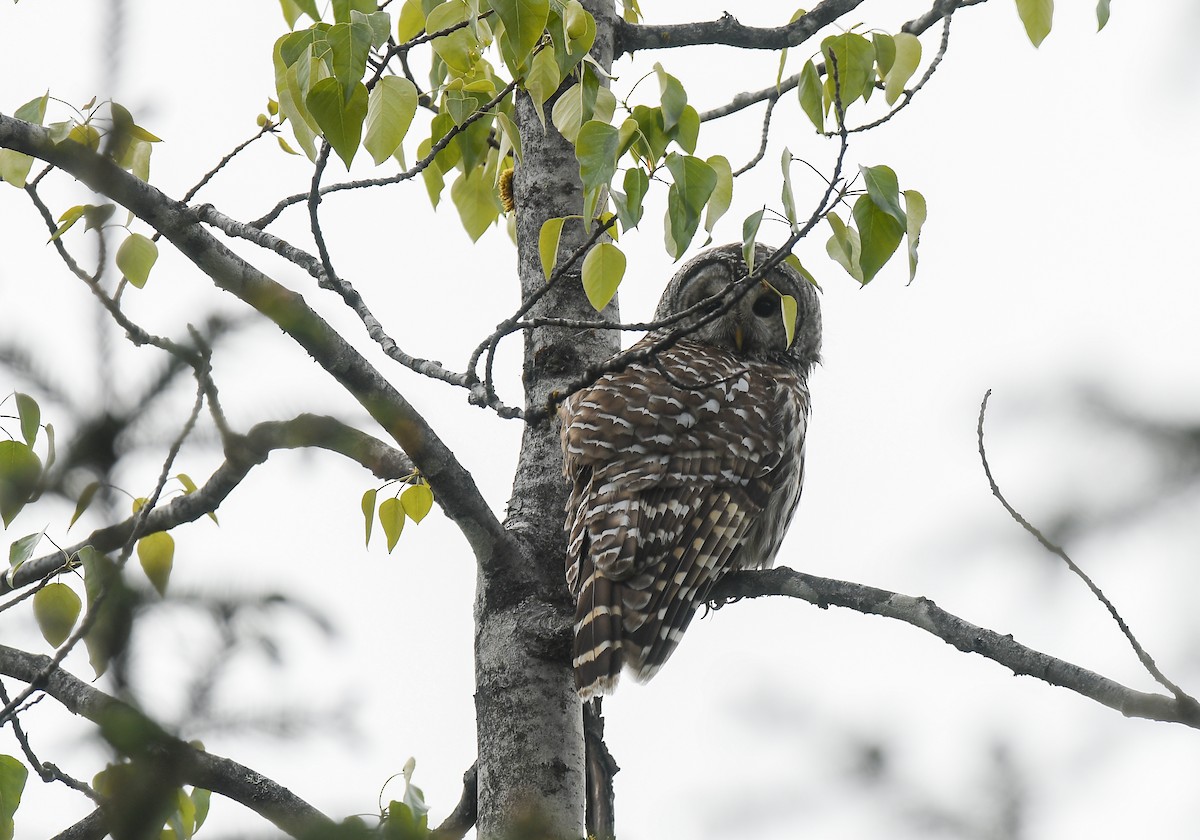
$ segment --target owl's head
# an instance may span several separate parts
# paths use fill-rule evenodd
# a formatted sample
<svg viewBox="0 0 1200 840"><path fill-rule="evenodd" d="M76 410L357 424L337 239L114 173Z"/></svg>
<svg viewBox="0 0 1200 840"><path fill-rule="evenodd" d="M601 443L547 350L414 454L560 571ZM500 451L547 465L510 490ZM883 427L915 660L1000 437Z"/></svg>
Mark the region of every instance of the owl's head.
<svg viewBox="0 0 1200 840"><path fill-rule="evenodd" d="M697 327L690 335L691 339L728 350L739 355L780 359L800 367L805 373L820 360L821 330L820 307L816 289L790 266L781 262L756 287L751 289L718 318ZM655 317L660 320L713 297L712 306L684 322L685 329L722 304L721 292L748 273L739 242L705 250L683 265L669 283L660 300ZM781 305L781 295L792 295L797 304L794 342L788 347ZM759 243L756 247L755 264L760 265L774 253L773 249Z"/></svg>

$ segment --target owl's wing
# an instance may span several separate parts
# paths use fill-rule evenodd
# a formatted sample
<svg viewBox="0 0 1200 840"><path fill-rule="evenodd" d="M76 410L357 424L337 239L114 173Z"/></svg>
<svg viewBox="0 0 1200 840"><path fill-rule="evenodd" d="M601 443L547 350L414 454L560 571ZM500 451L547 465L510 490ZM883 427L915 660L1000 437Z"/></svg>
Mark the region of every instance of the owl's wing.
<svg viewBox="0 0 1200 840"><path fill-rule="evenodd" d="M803 426L804 403L800 384L785 369L769 370L710 347L682 342L653 363L635 364L569 399L562 410L565 470L573 485L568 508L568 583L579 599L576 627L576 675L585 687L598 678L600 692L612 688L624 660L641 680L652 676L672 652L699 604L704 602L713 584L740 559L735 555L780 482L796 481L795 470L778 468L798 459L798 442L787 430Z"/></svg>

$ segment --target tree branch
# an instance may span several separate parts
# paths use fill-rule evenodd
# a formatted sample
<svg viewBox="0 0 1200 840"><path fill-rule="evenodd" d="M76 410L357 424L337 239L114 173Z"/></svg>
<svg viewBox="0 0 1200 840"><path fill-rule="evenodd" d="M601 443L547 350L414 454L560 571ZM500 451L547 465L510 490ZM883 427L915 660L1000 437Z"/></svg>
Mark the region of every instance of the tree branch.
<svg viewBox="0 0 1200 840"><path fill-rule="evenodd" d="M68 172L89 187L113 199L160 232L220 288L231 293L274 322L313 357L345 390L353 396L404 450L427 479L443 509L462 531L477 558L490 557L507 535L479 491L473 478L418 412L359 351L308 306L303 297L281 285L223 245L201 225L196 212L114 165L110 160L69 139L53 144L47 129L0 114L0 145L39 158Z"/></svg>
<svg viewBox="0 0 1200 840"><path fill-rule="evenodd" d="M241 803L293 837L319 826L331 831L335 825L329 818L281 785L232 760L198 750L181 740L162 731L153 721L131 706L88 685L60 668L52 667L50 659L0 645L0 673L27 682L37 680L44 671L49 673L37 687L71 711L99 725L115 713L130 721L135 721L141 731L155 733L156 747L170 753L185 783L220 794Z"/></svg>
<svg viewBox="0 0 1200 840"><path fill-rule="evenodd" d="M797 86L801 75L798 73L781 80L778 84L755 91L739 93L727 104L699 113L701 122L708 121L730 115L762 101L774 101ZM907 22L901 26L901 31L915 35L920 35L940 20L952 14L958 9L983 3L988 0L936 0L931 9L924 14ZM827 71L823 62L815 66L819 74L823 75Z"/></svg>
<svg viewBox="0 0 1200 840"><path fill-rule="evenodd" d="M477 762L465 772L463 778L463 790L459 801L451 813L439 826L430 833L430 840L461 840L471 828L475 826L477 816L478 778Z"/></svg>
<svg viewBox="0 0 1200 840"><path fill-rule="evenodd" d="M1010 504L1001 492L993 476L984 445L984 423L988 401L992 393L989 388L981 403L977 427L978 448L983 468L992 493L1012 518L1048 551L1063 560L1071 572L1081 579L1095 597L1107 610L1133 649L1139 660L1154 679L1170 691L1180 703L1188 705L1194 710L1200 711L1200 704L1180 687L1165 676L1135 636L1112 602L1085 572L1072 559L1062 547L1051 541Z"/></svg>
<svg viewBox="0 0 1200 840"><path fill-rule="evenodd" d="M743 25L727 12L717 21L656 26L630 24L618 18L616 22L616 41L614 59L624 54L647 49L662 49L698 45L722 45L750 49L776 50L799 45L812 36L821 28L860 5L863 0L824 0L813 9L792 23L776 27L752 27Z"/></svg>
<svg viewBox="0 0 1200 840"><path fill-rule="evenodd" d="M860 584L817 577L781 567L765 571L744 571L731 574L714 589L711 598L715 600L781 595L801 599L824 609L832 605L903 621L930 633L963 652L979 654L1012 670L1015 675L1033 676L1052 685L1068 689L1131 717L1183 724L1200 730L1200 710L1193 704L1163 695L1137 691L1086 669L1019 644L1013 638L972 624L942 609L926 597L913 597Z"/></svg>
<svg viewBox="0 0 1200 840"><path fill-rule="evenodd" d="M151 512L146 523L147 532L166 531L213 512L254 467L264 462L273 450L312 447L336 452L359 463L384 481L399 478L413 472L413 462L400 451L331 417L303 414L289 421L273 421L257 424L245 436L235 436L223 462L204 485L192 493L178 497ZM135 516L121 522L92 532L81 542L49 555L30 560L18 569L11 586L0 576L0 594L38 581L65 566L66 559L88 544L101 552L111 551L124 544L134 526Z"/></svg>

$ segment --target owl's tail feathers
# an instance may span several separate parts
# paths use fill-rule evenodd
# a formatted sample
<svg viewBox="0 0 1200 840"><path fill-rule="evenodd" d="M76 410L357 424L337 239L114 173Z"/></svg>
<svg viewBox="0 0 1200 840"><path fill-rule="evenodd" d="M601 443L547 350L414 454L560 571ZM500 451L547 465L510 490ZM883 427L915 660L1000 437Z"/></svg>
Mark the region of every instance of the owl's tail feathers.
<svg viewBox="0 0 1200 840"><path fill-rule="evenodd" d="M583 700L611 693L616 687L624 661L622 630L621 584L609 580L597 574L589 558L582 570L583 582L578 600L574 631L573 666L577 691Z"/></svg>

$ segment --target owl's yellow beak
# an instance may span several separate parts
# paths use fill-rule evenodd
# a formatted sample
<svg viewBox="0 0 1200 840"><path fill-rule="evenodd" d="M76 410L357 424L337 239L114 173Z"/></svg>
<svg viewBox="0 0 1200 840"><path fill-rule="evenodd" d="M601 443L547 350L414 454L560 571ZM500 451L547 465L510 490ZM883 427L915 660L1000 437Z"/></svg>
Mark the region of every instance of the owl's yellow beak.
<svg viewBox="0 0 1200 840"><path fill-rule="evenodd" d="M739 352L743 350L744 334L740 322L736 322L734 332L734 340L736 348Z"/></svg>

